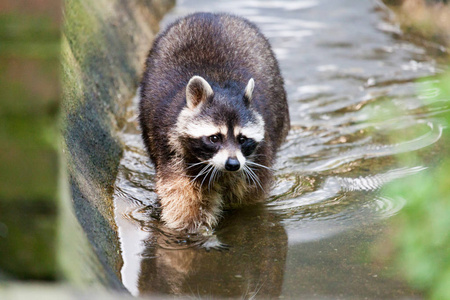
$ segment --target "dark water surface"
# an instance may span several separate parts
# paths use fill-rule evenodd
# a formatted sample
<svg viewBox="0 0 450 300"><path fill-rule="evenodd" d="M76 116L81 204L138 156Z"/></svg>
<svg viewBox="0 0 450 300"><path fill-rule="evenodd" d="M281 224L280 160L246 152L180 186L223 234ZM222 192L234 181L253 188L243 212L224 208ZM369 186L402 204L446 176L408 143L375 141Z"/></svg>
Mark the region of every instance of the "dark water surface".
<svg viewBox="0 0 450 300"><path fill-rule="evenodd" d="M423 49L401 38L401 32L388 18L389 14L378 2L349 0L261 1L252 0L198 1L181 1L163 22L163 27L178 17L197 11L223 11L242 15L255 22L269 39L280 63L288 94L292 127L286 143L282 146L276 166L276 184L268 201L259 206L226 213L222 223L214 232L186 237L165 229L152 216L156 195L154 191L154 170L145 152L137 126L136 98L130 101L128 118L121 134L125 149L115 187L115 210L124 264L120 271L123 283L133 295L170 294L197 297L289 298L346 299L384 299L415 298L419 296L399 279L395 268L376 263L372 249L374 245L381 249L386 242L387 220L401 210L407 199L390 199L379 191L387 183L416 174L428 166L402 163L394 155L417 151L432 163L444 125L436 117L447 108L445 101L434 101L437 91L425 90L421 97L415 95L421 85L414 80L439 72L439 66ZM204 249L222 244L228 245L229 249L221 251Z"/></svg>

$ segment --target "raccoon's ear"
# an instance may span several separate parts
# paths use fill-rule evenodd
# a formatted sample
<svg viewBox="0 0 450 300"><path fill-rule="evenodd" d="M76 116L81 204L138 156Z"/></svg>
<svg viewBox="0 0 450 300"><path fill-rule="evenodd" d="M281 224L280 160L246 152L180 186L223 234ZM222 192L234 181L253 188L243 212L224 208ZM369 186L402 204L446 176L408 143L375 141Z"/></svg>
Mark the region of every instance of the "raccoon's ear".
<svg viewBox="0 0 450 300"><path fill-rule="evenodd" d="M247 105L251 102L252 98L252 96L255 84L253 78L251 78L248 83L245 89L244 96L244 100Z"/></svg>
<svg viewBox="0 0 450 300"><path fill-rule="evenodd" d="M210 97L214 94L213 90L207 81L203 78L199 76L193 76L188 83L186 87L186 99L188 108L193 109Z"/></svg>

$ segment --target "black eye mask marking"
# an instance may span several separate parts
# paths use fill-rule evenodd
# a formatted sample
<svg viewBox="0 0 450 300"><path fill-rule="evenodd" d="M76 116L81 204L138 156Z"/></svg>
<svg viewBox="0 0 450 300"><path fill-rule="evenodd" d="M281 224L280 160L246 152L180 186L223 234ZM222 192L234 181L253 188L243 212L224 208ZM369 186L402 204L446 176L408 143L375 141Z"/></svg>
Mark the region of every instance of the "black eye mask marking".
<svg viewBox="0 0 450 300"><path fill-rule="evenodd" d="M241 148L242 154L247 157L248 156L252 154L255 150L258 144L256 141L250 138L248 138L242 143Z"/></svg>
<svg viewBox="0 0 450 300"><path fill-rule="evenodd" d="M207 136L199 138L187 138L183 139L182 143L185 148L187 153L192 159L195 158L201 160L207 160L212 158L217 152L220 148L220 142L212 143L209 136L205 137Z"/></svg>

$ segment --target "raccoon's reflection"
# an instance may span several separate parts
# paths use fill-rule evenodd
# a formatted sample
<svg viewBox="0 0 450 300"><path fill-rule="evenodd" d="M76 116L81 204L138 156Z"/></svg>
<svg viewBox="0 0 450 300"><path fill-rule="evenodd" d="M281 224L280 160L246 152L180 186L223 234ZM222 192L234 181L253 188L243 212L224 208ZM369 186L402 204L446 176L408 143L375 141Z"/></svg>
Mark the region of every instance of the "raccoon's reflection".
<svg viewBox="0 0 450 300"><path fill-rule="evenodd" d="M173 242L173 238L163 232L154 229L151 236L147 241L147 248L143 251L139 277L137 285L141 296L154 293L163 293L175 295L233 297L251 297L256 294L268 297L277 296L281 293L287 249L287 236L277 217L266 210L263 205L258 205L226 213L225 217L213 236L191 242L204 245L202 247L186 245L185 241ZM209 246L225 246L221 243L229 245L228 250L204 250Z"/></svg>

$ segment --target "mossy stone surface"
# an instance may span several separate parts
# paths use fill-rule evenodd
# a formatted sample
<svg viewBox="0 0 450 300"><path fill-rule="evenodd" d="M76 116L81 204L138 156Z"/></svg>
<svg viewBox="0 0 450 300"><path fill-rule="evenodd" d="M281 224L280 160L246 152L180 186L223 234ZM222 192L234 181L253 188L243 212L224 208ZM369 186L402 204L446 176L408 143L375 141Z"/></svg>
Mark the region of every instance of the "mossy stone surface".
<svg viewBox="0 0 450 300"><path fill-rule="evenodd" d="M63 124L63 150L68 169L69 184L75 213L83 229L107 275L104 280L109 284L120 288L118 271L122 262L118 249L117 229L114 221L112 197L113 186L123 146L117 136L125 111L125 102L129 100L135 92L144 66L145 57L158 30L158 23L164 12L172 6L174 1L137 1L101 0L97 1L83 0L66 0L65 5L65 19L62 43Z"/></svg>

